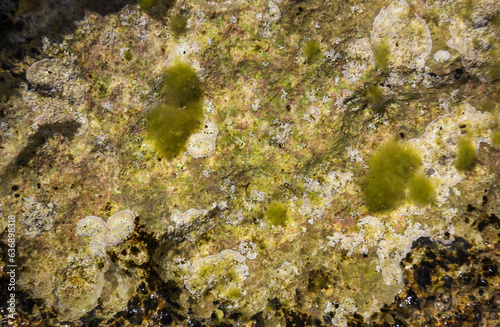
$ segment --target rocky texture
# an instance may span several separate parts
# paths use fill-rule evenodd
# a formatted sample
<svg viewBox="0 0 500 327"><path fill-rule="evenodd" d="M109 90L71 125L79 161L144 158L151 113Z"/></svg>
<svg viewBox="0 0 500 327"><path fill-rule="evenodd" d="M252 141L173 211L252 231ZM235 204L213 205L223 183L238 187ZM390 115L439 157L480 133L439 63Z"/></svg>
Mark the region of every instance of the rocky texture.
<svg viewBox="0 0 500 327"><path fill-rule="evenodd" d="M2 227L2 266L6 261L6 216L16 215L18 232L18 324L51 326L76 325L136 326L141 325L207 326L454 325L478 322L497 325L498 215L499 120L498 39L498 4L494 1L229 1L171 1L147 5L123 1L102 2L6 2L2 18L0 85L0 150ZM176 59L193 67L203 88L202 118L182 153L166 159L156 149L147 128L148 111L167 100L161 90L163 72ZM435 197L429 202L415 203L406 196L384 212L370 209L362 190L373 164L372 157L388 139L412 147L419 156L419 173L435 187ZM466 165L456 165L465 139L472 153ZM172 17L187 23L182 29L175 29ZM52 13L65 13L51 24ZM4 314L6 296L2 296L0 305Z"/></svg>

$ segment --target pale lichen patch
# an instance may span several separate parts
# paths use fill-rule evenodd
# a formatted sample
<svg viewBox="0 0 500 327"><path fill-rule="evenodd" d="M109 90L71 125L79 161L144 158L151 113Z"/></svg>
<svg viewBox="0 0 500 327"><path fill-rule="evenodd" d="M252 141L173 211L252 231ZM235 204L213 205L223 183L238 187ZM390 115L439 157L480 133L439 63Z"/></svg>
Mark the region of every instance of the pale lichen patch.
<svg viewBox="0 0 500 327"><path fill-rule="evenodd" d="M54 222L54 218L56 214L56 210L57 206L53 203L49 202L49 203L38 202L33 198L26 198L23 203L24 209L24 214L22 218L22 221L27 227L25 234L32 238L39 236L43 231L49 231L52 227Z"/></svg>
<svg viewBox="0 0 500 327"><path fill-rule="evenodd" d="M101 218L93 216L88 216L78 222L76 230L77 234L81 236L87 237L90 241L91 246L96 246L98 249L119 244L128 236L135 226L135 217L132 211L128 210L124 210L117 213L108 219L106 224Z"/></svg>
<svg viewBox="0 0 500 327"><path fill-rule="evenodd" d="M177 210L173 210L170 218L175 225L168 226L167 233L170 239L177 241L181 241L185 239L194 242L202 235L215 226L215 220L208 210L191 208L183 213Z"/></svg>
<svg viewBox="0 0 500 327"><path fill-rule="evenodd" d="M224 250L218 254L210 256L194 261L191 265L189 273L185 280L184 284L187 290L191 293L199 296L207 292L211 292L216 296L229 301L238 301L245 293L242 288L245 280L249 274L248 266L245 264L246 258L236 251L228 250Z"/></svg>
<svg viewBox="0 0 500 327"><path fill-rule="evenodd" d="M30 84L31 89L26 92L25 99L29 106L36 112L41 112L41 115L35 118L33 126L36 130L41 123L54 123L68 121L76 121L80 123L77 133L79 135L83 134L87 129L88 123L86 116L75 111L74 107L84 101L85 93L83 86L76 81L77 71L71 60L51 59L44 59L33 64L26 72L26 77Z"/></svg>
<svg viewBox="0 0 500 327"><path fill-rule="evenodd" d="M347 319L345 316L349 314L355 313L357 310L356 302L350 298L346 298L340 303L334 303L328 302L324 312L328 314L329 313L333 313L333 317L331 321L334 326L343 327L347 327Z"/></svg>
<svg viewBox="0 0 500 327"><path fill-rule="evenodd" d="M461 126L466 126L470 132L471 139L477 150L481 142L491 143L489 129L492 122L491 117L478 111L468 103L463 103L455 107L456 112L439 117L428 125L424 133L418 138L409 141L421 155L424 169L429 172L433 172L429 176L436 185L436 199L438 203L444 203L449 196L450 188L457 184L464 178L464 174L458 171L454 166L454 158L456 157L458 141L463 132Z"/></svg>
<svg viewBox="0 0 500 327"><path fill-rule="evenodd" d="M217 127L218 126L211 122L206 122L201 132L194 134L189 137L188 141L187 151L189 155L196 159L210 157L215 153L216 149L216 139L219 131Z"/></svg>
<svg viewBox="0 0 500 327"><path fill-rule="evenodd" d="M388 65L392 70L392 76L393 84L400 84L408 78L399 75L397 71L414 70L424 69L426 57L430 54L432 47L432 42L430 32L425 21L416 14L412 12L411 8L405 0L394 1L387 7L382 9L374 21L371 37L372 46L376 47L382 44L386 44L388 48ZM410 79L412 80L420 80L418 74Z"/></svg>

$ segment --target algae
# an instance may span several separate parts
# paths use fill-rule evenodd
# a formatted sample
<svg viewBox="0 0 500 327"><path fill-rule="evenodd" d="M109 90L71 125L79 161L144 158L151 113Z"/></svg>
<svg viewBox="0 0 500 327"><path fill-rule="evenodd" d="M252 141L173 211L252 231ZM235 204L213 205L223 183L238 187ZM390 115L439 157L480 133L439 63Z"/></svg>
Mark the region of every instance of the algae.
<svg viewBox="0 0 500 327"><path fill-rule="evenodd" d="M462 172L472 169L474 165L477 155L477 151L475 146L472 142L470 138L466 137L462 137L459 141L457 147L458 150L454 165L456 169Z"/></svg>
<svg viewBox="0 0 500 327"><path fill-rule="evenodd" d="M266 212L266 215L270 223L275 226L281 225L285 225L287 223L288 219L288 210L285 204L284 203L276 202L272 202L269 206Z"/></svg>

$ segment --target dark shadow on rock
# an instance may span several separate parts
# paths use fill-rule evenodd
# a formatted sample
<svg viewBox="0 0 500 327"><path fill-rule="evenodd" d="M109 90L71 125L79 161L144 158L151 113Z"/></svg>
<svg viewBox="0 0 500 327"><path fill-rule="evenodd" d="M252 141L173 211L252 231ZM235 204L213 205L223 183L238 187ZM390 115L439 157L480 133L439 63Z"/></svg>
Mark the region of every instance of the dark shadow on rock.
<svg viewBox="0 0 500 327"><path fill-rule="evenodd" d="M7 166L0 176L0 181L6 185L18 172L21 168L26 167L29 163L36 155L45 142L57 135L62 135L71 140L76 134L81 125L78 121L67 121L65 122L59 122L40 126L37 132L29 137L27 144L19 153Z"/></svg>
<svg viewBox="0 0 500 327"><path fill-rule="evenodd" d="M142 6L141 5L141 9L145 11L149 16L157 20L164 21L165 21L166 18L169 10L175 5L176 1L177 0L152 0L152 4L151 5L146 7ZM141 1L137 1L140 3L141 3ZM146 1L142 1L143 2L148 2Z"/></svg>
<svg viewBox="0 0 500 327"><path fill-rule="evenodd" d="M98 0L86 0L78 2L81 10L86 10L91 11L97 13L102 16L103 16L120 11L123 7L129 4L135 4L138 2L134 0L110 0L106 1Z"/></svg>

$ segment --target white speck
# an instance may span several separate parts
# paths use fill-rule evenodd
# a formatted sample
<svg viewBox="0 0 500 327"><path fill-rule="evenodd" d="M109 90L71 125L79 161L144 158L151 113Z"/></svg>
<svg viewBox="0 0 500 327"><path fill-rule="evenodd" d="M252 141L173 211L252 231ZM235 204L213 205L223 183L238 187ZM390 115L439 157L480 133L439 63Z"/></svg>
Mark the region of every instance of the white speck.
<svg viewBox="0 0 500 327"><path fill-rule="evenodd" d="M256 99L252 105L253 112L254 110L255 112L259 110L261 107L260 103L261 103L260 99Z"/></svg>
<svg viewBox="0 0 500 327"><path fill-rule="evenodd" d="M219 209L222 210L226 210L228 207L228 205L226 201L220 201L218 205Z"/></svg>
<svg viewBox="0 0 500 327"><path fill-rule="evenodd" d="M282 100L286 100L287 98L288 93L283 89L282 88L282 91L283 95L282 93L281 98Z"/></svg>
<svg viewBox="0 0 500 327"><path fill-rule="evenodd" d="M448 61L450 57L450 53L448 51L444 50L438 50L434 55L434 60L438 62L444 62Z"/></svg>

